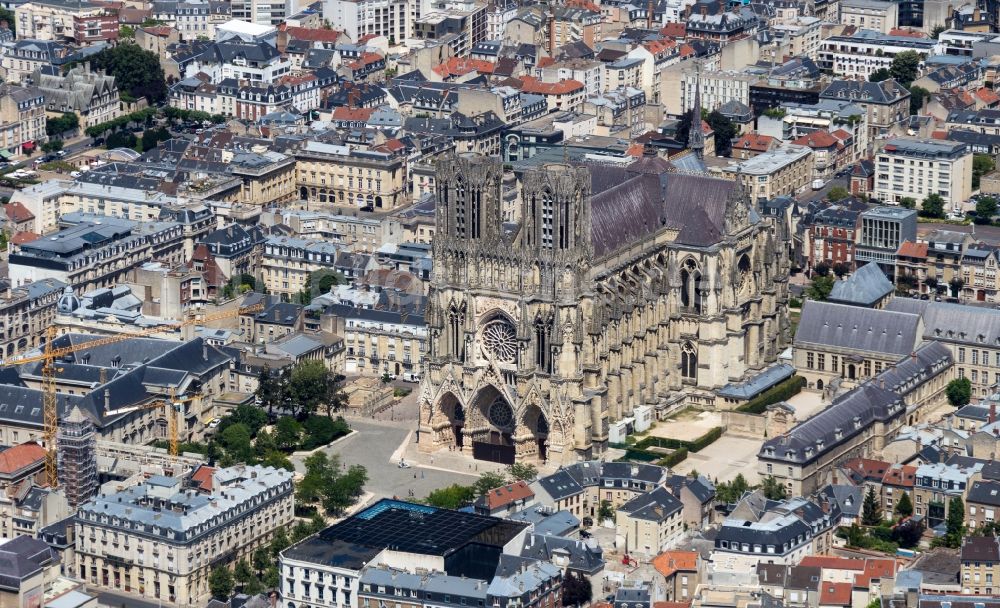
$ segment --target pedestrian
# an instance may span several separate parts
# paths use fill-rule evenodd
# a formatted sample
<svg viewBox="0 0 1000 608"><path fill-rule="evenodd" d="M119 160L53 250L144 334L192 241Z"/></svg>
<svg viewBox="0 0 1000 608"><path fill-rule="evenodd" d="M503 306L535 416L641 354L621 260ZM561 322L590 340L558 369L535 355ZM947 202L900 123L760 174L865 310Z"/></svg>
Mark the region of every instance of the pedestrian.
<svg viewBox="0 0 1000 608"><path fill-rule="evenodd" d="M414 479L418 478L417 477L417 475L415 471L413 475Z"/></svg>

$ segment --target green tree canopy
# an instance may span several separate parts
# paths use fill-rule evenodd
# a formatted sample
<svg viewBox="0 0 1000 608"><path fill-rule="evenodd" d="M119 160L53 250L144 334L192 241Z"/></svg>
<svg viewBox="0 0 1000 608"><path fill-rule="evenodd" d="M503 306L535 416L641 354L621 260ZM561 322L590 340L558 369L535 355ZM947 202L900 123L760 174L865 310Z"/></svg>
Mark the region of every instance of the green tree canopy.
<svg viewBox="0 0 1000 608"><path fill-rule="evenodd" d="M930 97L930 92L922 87L913 85L909 87L910 95L910 114L914 115L918 114L923 107L925 100Z"/></svg>
<svg viewBox="0 0 1000 608"><path fill-rule="evenodd" d="M248 463L253 461L254 455L254 451L251 442L251 436L248 428L243 424L231 424L221 435L221 441L226 450L227 454L236 462Z"/></svg>
<svg viewBox="0 0 1000 608"><path fill-rule="evenodd" d="M62 150L64 146L64 142L60 139L51 139L42 145L42 151L46 153L50 153L55 152Z"/></svg>
<svg viewBox="0 0 1000 608"><path fill-rule="evenodd" d="M133 99L146 98L150 104L160 103L166 99L167 93L166 79L157 55L134 44L121 44L106 49L92 56L89 60L93 69L104 70L115 77L119 90L128 93Z"/></svg>
<svg viewBox="0 0 1000 608"><path fill-rule="evenodd" d="M955 407L961 407L968 404L971 399L971 381L967 378L964 377L951 380L946 387L946 396L950 404Z"/></svg>
<svg viewBox="0 0 1000 608"><path fill-rule="evenodd" d="M921 214L927 217L936 218L944 218L945 214L945 201L942 196L936 193L931 193L922 201Z"/></svg>
<svg viewBox="0 0 1000 608"><path fill-rule="evenodd" d="M538 470L536 466L528 463L524 463L516 462L508 467L508 473L511 478L516 481L532 481L538 477Z"/></svg>
<svg viewBox="0 0 1000 608"><path fill-rule="evenodd" d="M60 135L68 131L79 128L79 119L75 113L65 113L58 116L52 117L48 117L46 121L46 133L50 136Z"/></svg>
<svg viewBox="0 0 1000 608"><path fill-rule="evenodd" d="M739 501L745 492L751 489L750 485L740 472L731 482L716 483L716 500L725 504L731 504Z"/></svg>
<svg viewBox="0 0 1000 608"><path fill-rule="evenodd" d="M732 147L732 140L739 134L739 128L727 117L715 110L709 113L706 120L714 132L715 149L716 155L726 157L730 156Z"/></svg>
<svg viewBox="0 0 1000 608"><path fill-rule="evenodd" d="M464 486L457 484L452 485L432 491L427 497L425 501L427 504L441 508L456 509L463 507L475 500L476 494L472 486Z"/></svg>
<svg viewBox="0 0 1000 608"><path fill-rule="evenodd" d="M285 416L280 418L275 426L274 442L279 449L290 450L294 449L300 445L303 430L302 425L291 416Z"/></svg>
<svg viewBox="0 0 1000 608"><path fill-rule="evenodd" d="M330 372L321 361L309 360L298 364L292 370L287 389L293 410L302 413L313 413L326 398L329 391Z"/></svg>
<svg viewBox="0 0 1000 608"><path fill-rule="evenodd" d="M963 499L959 496L954 496L950 501L948 505L948 512L946 518L946 527L945 542L948 547L955 548L960 547L965 530L965 512Z"/></svg>
<svg viewBox="0 0 1000 608"><path fill-rule="evenodd" d="M567 571L562 583L562 606L566 608L580 606L591 602L593 595L591 582L582 574L572 571Z"/></svg>
<svg viewBox="0 0 1000 608"><path fill-rule="evenodd" d="M976 201L976 222L983 224L991 224L993 216L997 213L998 207L996 199L987 196L983 196Z"/></svg>
<svg viewBox="0 0 1000 608"><path fill-rule="evenodd" d="M874 488L870 486L867 492L863 503L862 518L863 525L868 526L878 526L882 521L882 514L878 499L875 493Z"/></svg>
<svg viewBox="0 0 1000 608"><path fill-rule="evenodd" d="M889 70L885 68L880 68L873 71L869 76L869 82L879 82L890 79L892 76Z"/></svg>
<svg viewBox="0 0 1000 608"><path fill-rule="evenodd" d="M782 500L787 498L787 490L785 486L776 480L773 476L769 475L762 482L761 487L766 497L771 500Z"/></svg>
<svg viewBox="0 0 1000 608"><path fill-rule="evenodd" d="M981 176L991 172L996 168L992 155L986 154L976 154L973 156L972 173L972 185L973 189L978 189L980 185Z"/></svg>
<svg viewBox="0 0 1000 608"><path fill-rule="evenodd" d="M917 78L921 61L920 55L914 51L904 51L894 56L892 63L889 69L890 75L898 82L907 88Z"/></svg>
<svg viewBox="0 0 1000 608"><path fill-rule="evenodd" d="M849 191L845 188L841 186L833 186L827 193L827 199L833 202L837 202L845 199L851 196L850 195Z"/></svg>
<svg viewBox="0 0 1000 608"><path fill-rule="evenodd" d="M828 275L825 276L821 275L813 278L809 286L805 291L805 295L809 298L814 300L823 301L827 299L832 291L836 279L832 276Z"/></svg>
<svg viewBox="0 0 1000 608"><path fill-rule="evenodd" d="M209 585L210 591L213 597L219 600L227 600L232 594L234 587L233 573L225 566L213 569L209 577Z"/></svg>
<svg viewBox="0 0 1000 608"><path fill-rule="evenodd" d="M911 197L902 197L899 201L899 206L909 209L914 209L916 206L916 200Z"/></svg>
<svg viewBox="0 0 1000 608"><path fill-rule="evenodd" d="M6 23L7 27L12 33L16 34L16 23L15 14L11 11L6 9L0 8L0 23Z"/></svg>
<svg viewBox="0 0 1000 608"><path fill-rule="evenodd" d="M895 512L902 517L908 517L912 515L913 511L913 504L907 492L903 491L895 506Z"/></svg>
<svg viewBox="0 0 1000 608"><path fill-rule="evenodd" d="M503 486L508 483L506 475L500 473L487 471L481 474L479 479L472 485L476 496L480 496L487 493L490 490Z"/></svg>

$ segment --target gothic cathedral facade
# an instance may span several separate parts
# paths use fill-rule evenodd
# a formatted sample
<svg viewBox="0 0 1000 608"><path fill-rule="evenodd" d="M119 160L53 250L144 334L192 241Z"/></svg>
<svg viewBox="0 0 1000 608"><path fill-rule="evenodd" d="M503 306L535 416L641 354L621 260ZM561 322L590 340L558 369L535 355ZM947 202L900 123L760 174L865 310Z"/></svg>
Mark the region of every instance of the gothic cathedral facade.
<svg viewBox="0 0 1000 608"><path fill-rule="evenodd" d="M661 415L679 404L711 405L713 391L773 362L788 339L787 286L789 263L780 227L762 219L735 181L676 171L668 162L651 154L626 167L564 163L544 165L518 174L515 210L504 210L503 167L497 159L467 154L441 159L437 169L436 233L433 246L433 273L426 315L430 338L420 397L420 443L422 450L459 449L480 459L504 462L538 459L567 463L597 456L608 447L609 425L632 416L638 407Z"/></svg>

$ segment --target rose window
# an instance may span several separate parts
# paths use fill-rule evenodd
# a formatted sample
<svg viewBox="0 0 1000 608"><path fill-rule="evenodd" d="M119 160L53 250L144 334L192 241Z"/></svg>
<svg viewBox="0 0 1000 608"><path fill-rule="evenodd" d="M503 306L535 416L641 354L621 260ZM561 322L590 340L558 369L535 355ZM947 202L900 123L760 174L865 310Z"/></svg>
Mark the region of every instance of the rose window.
<svg viewBox="0 0 1000 608"><path fill-rule="evenodd" d="M502 396L498 396L489 407L488 414L489 421L498 428L510 428L513 424L513 412L510 406Z"/></svg>
<svg viewBox="0 0 1000 608"><path fill-rule="evenodd" d="M516 332L513 326L503 321L494 321L485 326L482 333L483 348L495 359L504 363L512 363L516 362L517 347Z"/></svg>

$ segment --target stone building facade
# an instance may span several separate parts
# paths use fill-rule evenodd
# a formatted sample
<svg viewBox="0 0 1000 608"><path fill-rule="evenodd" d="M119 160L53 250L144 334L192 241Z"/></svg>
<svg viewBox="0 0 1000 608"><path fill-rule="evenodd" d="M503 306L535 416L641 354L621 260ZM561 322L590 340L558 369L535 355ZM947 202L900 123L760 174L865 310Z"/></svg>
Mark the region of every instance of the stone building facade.
<svg viewBox="0 0 1000 608"><path fill-rule="evenodd" d="M714 404L713 391L773 362L787 339L787 260L781 232L755 213L744 190L734 181L678 172L668 162L649 154L626 168L601 165L552 164L524 170L518 177L519 222L503 222L502 167L497 159L462 154L438 162L434 268L426 314L429 346L421 397L421 447L430 450L453 446L482 459L506 462L529 458L570 462L600 454L607 447L609 423L630 416L636 406L651 405L661 414L673 406Z"/></svg>

